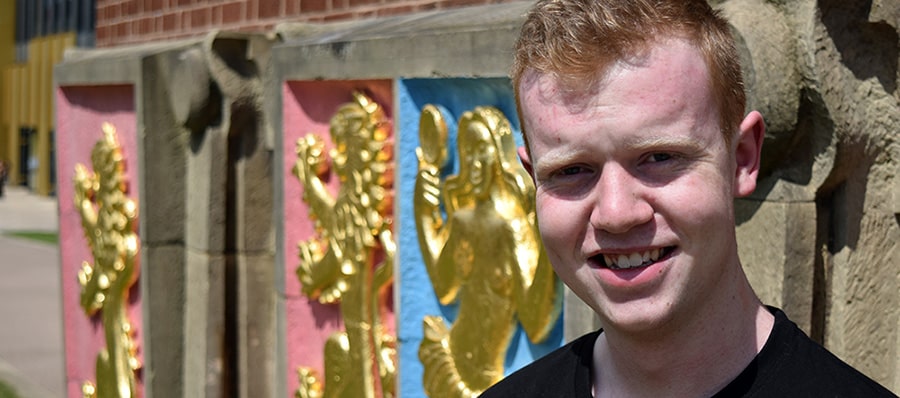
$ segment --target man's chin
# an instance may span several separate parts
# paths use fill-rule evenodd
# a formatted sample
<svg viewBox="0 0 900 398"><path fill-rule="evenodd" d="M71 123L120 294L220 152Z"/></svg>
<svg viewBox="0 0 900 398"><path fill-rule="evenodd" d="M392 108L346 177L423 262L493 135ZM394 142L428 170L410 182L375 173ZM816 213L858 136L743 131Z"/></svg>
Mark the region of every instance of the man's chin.
<svg viewBox="0 0 900 398"><path fill-rule="evenodd" d="M665 331L667 325L672 316L667 310L670 306L659 306L654 304L638 303L632 303L623 304L610 304L600 313L602 327L606 330L627 334L632 337L655 334L661 331Z"/></svg>

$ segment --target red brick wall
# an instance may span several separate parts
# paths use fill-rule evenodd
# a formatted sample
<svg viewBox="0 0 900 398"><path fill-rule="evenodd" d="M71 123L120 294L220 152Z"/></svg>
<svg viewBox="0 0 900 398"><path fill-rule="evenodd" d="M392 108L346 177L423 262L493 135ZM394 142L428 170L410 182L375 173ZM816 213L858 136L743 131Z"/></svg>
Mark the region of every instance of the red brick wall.
<svg viewBox="0 0 900 398"><path fill-rule="evenodd" d="M267 31L280 22L321 22L413 13L421 11L491 3L505 2L510 0L96 0L97 9L96 22L96 47L107 47L171 39L201 36L213 29L237 31Z"/></svg>

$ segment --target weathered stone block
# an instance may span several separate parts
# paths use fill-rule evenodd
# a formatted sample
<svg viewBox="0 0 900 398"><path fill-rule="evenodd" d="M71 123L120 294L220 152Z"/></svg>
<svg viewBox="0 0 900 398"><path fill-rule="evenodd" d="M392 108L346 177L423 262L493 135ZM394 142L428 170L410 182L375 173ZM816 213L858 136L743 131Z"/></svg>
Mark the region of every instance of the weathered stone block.
<svg viewBox="0 0 900 398"><path fill-rule="evenodd" d="M226 322L227 291L226 260L222 254L212 255L205 252L189 249L186 253L185 286L184 291L184 364L183 390L185 397L217 397L225 395L227 386L223 382L223 376L228 372L226 358L229 347L228 326Z"/></svg>
<svg viewBox="0 0 900 398"><path fill-rule="evenodd" d="M816 243L816 205L811 202L784 203L780 202L758 202L750 200L736 200L735 206L738 219L745 219L736 229L739 253L743 266L752 286L763 302L783 309L787 315L805 331L810 334L813 299L813 290Z"/></svg>
<svg viewBox="0 0 900 398"><path fill-rule="evenodd" d="M140 279L140 287L144 296L144 333L143 346L145 361L143 369L143 378L147 397L165 396L170 397L182 397L184 392L183 388L185 343L184 338L184 312L186 296L185 254L183 247L175 245L144 246L142 250L142 269Z"/></svg>

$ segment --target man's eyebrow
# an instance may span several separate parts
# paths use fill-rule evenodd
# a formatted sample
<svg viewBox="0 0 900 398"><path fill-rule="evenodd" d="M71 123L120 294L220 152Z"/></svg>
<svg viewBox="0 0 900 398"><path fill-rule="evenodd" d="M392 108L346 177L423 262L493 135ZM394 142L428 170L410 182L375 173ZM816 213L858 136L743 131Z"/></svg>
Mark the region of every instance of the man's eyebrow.
<svg viewBox="0 0 900 398"><path fill-rule="evenodd" d="M694 151L700 151L705 147L694 138L682 136L662 136L656 135L649 137L631 137L624 143L627 148L637 150L645 150L669 147L672 147Z"/></svg>
<svg viewBox="0 0 900 398"><path fill-rule="evenodd" d="M533 159L533 165L536 170L555 167L559 166L559 165L571 162L578 157L576 154L568 151L561 153L551 151L537 159Z"/></svg>

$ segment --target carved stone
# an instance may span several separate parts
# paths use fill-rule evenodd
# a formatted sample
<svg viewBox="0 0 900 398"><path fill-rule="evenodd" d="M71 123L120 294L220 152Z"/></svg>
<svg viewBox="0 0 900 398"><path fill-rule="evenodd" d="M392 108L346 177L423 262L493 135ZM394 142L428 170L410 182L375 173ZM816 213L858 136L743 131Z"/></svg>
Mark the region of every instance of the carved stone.
<svg viewBox="0 0 900 398"><path fill-rule="evenodd" d="M272 40L263 36L213 32L203 39L150 44L117 49L72 52L56 72L57 84L97 86L121 84L134 85L140 141L137 160L142 196L138 201L142 218L139 235L142 243L140 288L144 298L144 380L146 396L271 396L275 378L275 362L273 346L275 337L273 239L271 182L272 150L265 138L272 133L262 112L263 83Z"/></svg>

